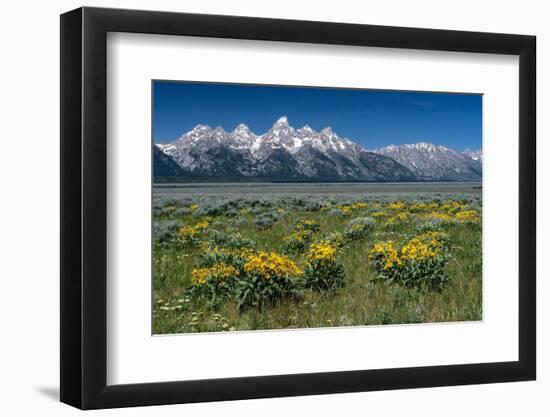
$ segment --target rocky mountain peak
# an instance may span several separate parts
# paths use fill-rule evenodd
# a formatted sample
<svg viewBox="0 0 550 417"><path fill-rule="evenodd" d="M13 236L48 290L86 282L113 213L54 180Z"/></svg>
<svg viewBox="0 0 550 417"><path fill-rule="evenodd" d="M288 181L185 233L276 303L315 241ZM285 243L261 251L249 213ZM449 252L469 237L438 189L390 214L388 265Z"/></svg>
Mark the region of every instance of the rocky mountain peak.
<svg viewBox="0 0 550 417"><path fill-rule="evenodd" d="M274 126L288 126L289 124L287 116L282 116L275 122Z"/></svg>
<svg viewBox="0 0 550 417"><path fill-rule="evenodd" d="M211 127L207 125L199 124L198 124L190 131L193 132L197 133L201 132L205 132L211 130Z"/></svg>
<svg viewBox="0 0 550 417"><path fill-rule="evenodd" d="M294 128L290 125L287 117L286 116L282 116L276 121L272 127L269 132L262 136L266 136L270 133L271 133L277 136L282 135L280 134L287 135L292 134L295 132Z"/></svg>
<svg viewBox="0 0 550 417"><path fill-rule="evenodd" d="M251 131L248 125L244 124L245 123L240 123L234 130L234 132L251 132Z"/></svg>

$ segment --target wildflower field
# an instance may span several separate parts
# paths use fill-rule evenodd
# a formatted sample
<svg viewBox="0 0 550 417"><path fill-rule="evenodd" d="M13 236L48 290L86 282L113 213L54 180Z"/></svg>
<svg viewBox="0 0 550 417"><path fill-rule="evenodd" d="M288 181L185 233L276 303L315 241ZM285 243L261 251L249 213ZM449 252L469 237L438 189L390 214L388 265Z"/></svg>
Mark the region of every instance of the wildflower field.
<svg viewBox="0 0 550 417"><path fill-rule="evenodd" d="M153 279L154 283L153 330L154 334L346 326L482 320L482 289L481 192L466 193L413 193L397 195L270 195L236 194L172 196L155 196L153 226Z"/></svg>

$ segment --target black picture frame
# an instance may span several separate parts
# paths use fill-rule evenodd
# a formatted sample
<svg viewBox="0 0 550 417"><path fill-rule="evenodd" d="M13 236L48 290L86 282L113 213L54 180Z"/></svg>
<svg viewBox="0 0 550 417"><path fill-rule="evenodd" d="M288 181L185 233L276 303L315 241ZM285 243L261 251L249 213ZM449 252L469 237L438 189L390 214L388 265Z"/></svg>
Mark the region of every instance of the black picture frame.
<svg viewBox="0 0 550 417"><path fill-rule="evenodd" d="M532 36L303 21L146 11L93 8L84 7L61 15L61 368L61 401L82 409L89 409L290 396L534 380L536 376L536 93L536 38ZM121 32L312 43L515 55L519 56L519 354L518 361L489 363L264 376L107 386L107 287L106 283L107 207L107 180L106 41L108 32Z"/></svg>

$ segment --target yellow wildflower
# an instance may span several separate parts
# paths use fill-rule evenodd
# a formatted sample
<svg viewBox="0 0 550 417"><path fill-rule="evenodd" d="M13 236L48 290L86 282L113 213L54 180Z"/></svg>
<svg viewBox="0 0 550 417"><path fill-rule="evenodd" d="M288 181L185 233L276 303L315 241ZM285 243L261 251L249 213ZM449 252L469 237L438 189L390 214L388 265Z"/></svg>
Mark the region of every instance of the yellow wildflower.
<svg viewBox="0 0 550 417"><path fill-rule="evenodd" d="M457 221L464 222L468 222L475 221L479 220L479 216L477 212L474 210L468 210L466 211L462 211L458 212L455 214L455 218Z"/></svg>
<svg viewBox="0 0 550 417"><path fill-rule="evenodd" d="M383 262L382 267L386 270L391 268L395 265L400 266L402 263L395 245L393 241L392 240L380 242L374 244L370 252L370 256L375 257L382 257Z"/></svg>
<svg viewBox="0 0 550 417"><path fill-rule="evenodd" d="M376 212L370 213L370 216L374 218L383 217L387 215L387 213L382 211L378 211Z"/></svg>
<svg viewBox="0 0 550 417"><path fill-rule="evenodd" d="M210 222L207 218L193 226L182 226L178 231L181 239L186 242L196 242L200 234L210 226Z"/></svg>
<svg viewBox="0 0 550 417"><path fill-rule="evenodd" d="M206 283L207 279L213 279L221 281L225 281L229 278L235 277L239 275L239 273L233 266L223 263L219 263L211 267L203 268L197 268L192 270L192 283L195 285L202 285Z"/></svg>
<svg viewBox="0 0 550 417"><path fill-rule="evenodd" d="M290 235L283 238L283 241L288 244L290 242L295 241L301 243L305 243L309 241L312 237L313 236L313 232L309 230L298 230Z"/></svg>
<svg viewBox="0 0 550 417"><path fill-rule="evenodd" d="M428 218L433 218L441 220L443 222L448 222L452 220L452 217L448 214L440 212L434 211L432 211L432 212L423 216L423 217Z"/></svg>
<svg viewBox="0 0 550 417"><path fill-rule="evenodd" d="M337 248L329 243L324 242L320 243L312 244L306 256L306 260L309 262L316 261L331 261L335 259L337 252Z"/></svg>
<svg viewBox="0 0 550 417"><path fill-rule="evenodd" d="M270 279L285 276L294 276L301 275L303 272L290 258L273 252L262 252L249 256L244 266L244 270L249 274L256 275L264 279Z"/></svg>
<svg viewBox="0 0 550 417"><path fill-rule="evenodd" d="M297 232L304 231L318 231L319 229L319 225L317 221L310 219L304 219L302 220L301 220L297 223L295 228Z"/></svg>
<svg viewBox="0 0 550 417"><path fill-rule="evenodd" d="M454 213L465 209L468 208L468 204L457 201L452 200L446 202L441 206L441 210L446 211L450 213Z"/></svg>
<svg viewBox="0 0 550 417"><path fill-rule="evenodd" d="M180 228L178 232L181 238L185 240L193 239L198 236L198 232L194 227L190 226L184 226Z"/></svg>
<svg viewBox="0 0 550 417"><path fill-rule="evenodd" d="M359 210L367 207L367 203L361 202L357 202L352 204L346 205L341 205L337 207L345 214L352 212L350 211Z"/></svg>
<svg viewBox="0 0 550 417"><path fill-rule="evenodd" d="M385 222L386 225L390 225L406 221L409 218L410 214L406 212L400 212L398 213L397 213L393 216L387 219Z"/></svg>
<svg viewBox="0 0 550 417"><path fill-rule="evenodd" d="M394 210L401 210L405 208L405 203L401 201L395 201L397 202L393 202L388 205L388 208Z"/></svg>
<svg viewBox="0 0 550 417"><path fill-rule="evenodd" d="M404 260L420 261L435 257L438 253L439 249L439 244L436 240L432 240L427 243L418 238L413 238L406 243L401 249L400 258Z"/></svg>
<svg viewBox="0 0 550 417"><path fill-rule="evenodd" d="M410 205L409 210L412 212L422 211L426 210L427 206L427 204L425 203L414 203Z"/></svg>

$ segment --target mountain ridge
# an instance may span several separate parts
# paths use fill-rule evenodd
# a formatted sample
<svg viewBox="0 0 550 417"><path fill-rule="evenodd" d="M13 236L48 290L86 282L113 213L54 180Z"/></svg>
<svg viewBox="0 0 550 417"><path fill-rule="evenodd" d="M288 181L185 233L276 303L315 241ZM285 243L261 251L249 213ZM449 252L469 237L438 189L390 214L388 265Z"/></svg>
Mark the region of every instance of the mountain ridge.
<svg viewBox="0 0 550 417"><path fill-rule="evenodd" d="M317 132L307 125L297 129L291 126L286 116L281 116L266 133L257 136L244 122L240 124L232 131L227 131L218 126L214 128L200 124L174 141L166 144L154 145L181 169L176 175L156 176L157 172L175 172L173 165L157 156L155 160L155 178L164 181L184 182L189 181L225 181L254 182L258 181L281 182L291 182L412 181L425 180L426 177L415 172L414 166L405 164L379 150L371 151L347 138L339 136L329 126ZM157 163L167 162L171 167L156 168ZM463 158L469 158L461 154Z"/></svg>
<svg viewBox="0 0 550 417"><path fill-rule="evenodd" d="M421 180L464 181L470 181L481 180L482 176L482 163L471 158L465 154L444 146L425 142L419 142L411 144L391 145L375 150L374 152L390 157L409 169Z"/></svg>

